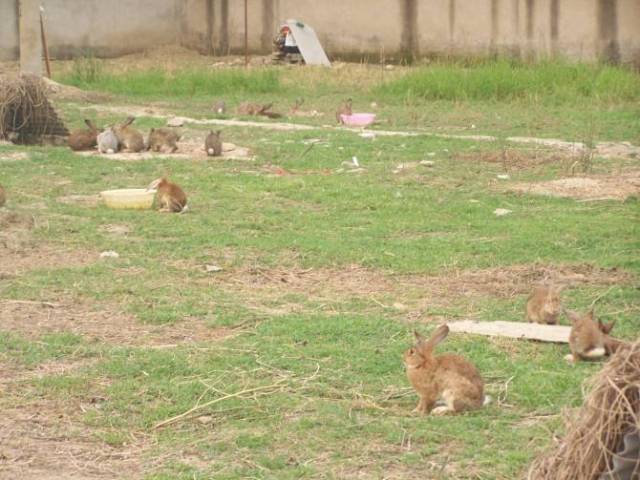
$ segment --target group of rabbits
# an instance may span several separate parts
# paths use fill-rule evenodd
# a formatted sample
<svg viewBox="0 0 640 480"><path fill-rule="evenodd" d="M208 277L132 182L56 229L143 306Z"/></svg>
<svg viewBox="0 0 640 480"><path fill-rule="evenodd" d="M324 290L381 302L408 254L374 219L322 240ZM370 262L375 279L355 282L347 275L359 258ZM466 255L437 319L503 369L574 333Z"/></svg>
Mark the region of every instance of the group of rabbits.
<svg viewBox="0 0 640 480"><path fill-rule="evenodd" d="M448 353L435 356L433 352L434 348L445 339L449 331L448 325L440 325L433 333L429 339L425 339L416 330L416 344L404 352L404 362L407 376L411 384L419 396L419 402L414 412L438 415L453 413L479 408L488 403L490 398L484 396L484 382L480 373L473 363L462 356ZM526 319L530 322L549 325L557 324L561 313L564 312L572 324L569 340L571 354L564 358L571 362L598 359L615 352L626 343L610 336L615 321L608 324L596 320L593 309L583 315L563 308L560 296L562 288L554 285L542 285L535 288L527 300L526 309Z"/></svg>
<svg viewBox="0 0 640 480"><path fill-rule="evenodd" d="M139 152L146 150L157 152L164 152L175 153L178 149L177 143L181 137L174 128L151 128L146 143L141 132L132 125L136 117L129 116L124 122L107 127L102 131L98 129L94 123L87 119L84 120L88 128L73 130L68 139L68 146L75 151L92 150L97 146L99 152L103 154L112 154L122 150L129 152ZM222 147L221 132L210 131L205 140L205 150L209 156L222 156Z"/></svg>

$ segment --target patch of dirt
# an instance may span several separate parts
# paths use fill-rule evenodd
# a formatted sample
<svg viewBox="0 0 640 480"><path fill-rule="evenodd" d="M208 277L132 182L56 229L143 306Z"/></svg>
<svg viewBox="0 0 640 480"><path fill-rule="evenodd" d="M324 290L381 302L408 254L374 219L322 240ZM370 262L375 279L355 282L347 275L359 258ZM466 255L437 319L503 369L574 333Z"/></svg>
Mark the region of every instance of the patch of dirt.
<svg viewBox="0 0 640 480"><path fill-rule="evenodd" d="M22 366L18 366L14 364L4 365L0 362L2 366L3 374L0 378L0 385L16 382L35 380L50 376L56 376L68 374L92 363L93 361L85 358L75 359L62 358L48 361L38 364L32 368Z"/></svg>
<svg viewBox="0 0 640 480"><path fill-rule="evenodd" d="M69 300L51 303L21 300L0 300L0 323L3 331L14 332L28 338L38 338L43 334L55 332L70 332L84 337L91 341L99 341L122 345L143 345L158 348L169 348L184 343L223 339L234 334L236 330L229 328L210 328L198 319L189 319L170 325L155 325L141 324L133 316L120 312L116 309L98 309L77 301Z"/></svg>
<svg viewBox="0 0 640 480"><path fill-rule="evenodd" d="M29 154L28 154L24 152L0 152L0 162L5 161L14 161L25 160L29 159ZM9 143L9 145L13 145L11 144Z"/></svg>
<svg viewBox="0 0 640 480"><path fill-rule="evenodd" d="M599 142L595 148L595 154L601 157L608 158L619 158L636 159L640 158L640 147L635 146L628 142L621 142L617 143L609 142Z"/></svg>
<svg viewBox="0 0 640 480"><path fill-rule="evenodd" d="M530 169L549 164L556 164L567 161L568 155L546 150L535 149L526 151L513 149L505 149L501 151L477 152L470 152L455 154L454 159L459 161L478 162L482 162L502 165L505 171L510 171Z"/></svg>
<svg viewBox="0 0 640 480"><path fill-rule="evenodd" d="M2 209L4 210L0 210L0 232L5 232L9 230L16 230L27 231L32 229L35 223L34 217L23 213Z"/></svg>
<svg viewBox="0 0 640 480"><path fill-rule="evenodd" d="M117 236L126 236L133 231L131 227L127 225L117 224L105 224L100 227L99 230L110 235Z"/></svg>
<svg viewBox="0 0 640 480"><path fill-rule="evenodd" d="M56 246L34 239L31 232L37 221L32 215L11 211L0 211L0 279L14 276L33 269L46 269L64 267L73 267L87 265L98 259L97 253L78 249L72 249L62 246Z"/></svg>
<svg viewBox="0 0 640 480"><path fill-rule="evenodd" d="M252 160L254 159L249 148L241 147L231 143L223 142L223 149L221 157L208 157L204 149L204 138L198 141L194 140L182 141L178 142L178 151L174 153L167 153L147 151L139 152L121 152L110 154L102 154L96 150L77 152L76 153L83 156L93 156L115 160L130 161L136 161L160 158L192 159L229 160Z"/></svg>
<svg viewBox="0 0 640 480"><path fill-rule="evenodd" d="M508 186L509 190L524 193L571 198L588 201L607 200L616 200L623 201L629 197L640 197L640 170L627 170L616 175L604 176L572 177L542 182L528 183L518 183Z"/></svg>
<svg viewBox="0 0 640 480"><path fill-rule="evenodd" d="M84 102L94 102L96 103L109 101L111 97L110 95L100 92L86 91L76 87L68 85L64 85L45 77L41 77L45 84L48 97L53 100L62 100Z"/></svg>
<svg viewBox="0 0 640 480"><path fill-rule="evenodd" d="M141 454L144 447L140 442L121 447L113 447L96 439L93 432L76 419L79 408L71 402L59 403L53 400L41 399L25 405L23 398L17 397L11 406L8 401L3 402L3 420L0 424L0 478L30 480L78 480L130 478L141 478Z"/></svg>
<svg viewBox="0 0 640 480"><path fill-rule="evenodd" d="M57 197L57 201L61 203L91 207L97 206L100 200L100 195L69 195L65 196Z"/></svg>
<svg viewBox="0 0 640 480"><path fill-rule="evenodd" d="M31 240L17 239L0 235L0 278L18 275L26 271L37 269L50 269L68 267L77 267L91 264L98 259L98 255L92 252L48 245L42 243L38 244Z"/></svg>
<svg viewBox="0 0 640 480"><path fill-rule="evenodd" d="M474 303L488 296L498 298L508 298L529 293L533 285L540 282L548 281L569 286L622 284L631 282L634 278L632 274L623 270L599 268L589 264L562 265L529 264L479 270L454 270L438 275L390 275L380 271L355 265L339 269L270 269L254 267L240 270L222 271L199 281L240 296L249 307L271 314L299 312L312 308L334 308L334 304L357 300L370 302L373 307L378 306L395 309L412 317L428 307L445 307L463 301L471 310Z"/></svg>

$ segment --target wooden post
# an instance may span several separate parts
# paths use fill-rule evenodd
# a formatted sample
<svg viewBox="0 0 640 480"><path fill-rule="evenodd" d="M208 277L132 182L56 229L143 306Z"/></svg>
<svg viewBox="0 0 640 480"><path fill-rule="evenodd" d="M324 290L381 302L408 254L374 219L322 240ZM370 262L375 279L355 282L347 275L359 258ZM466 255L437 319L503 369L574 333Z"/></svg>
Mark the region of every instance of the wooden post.
<svg viewBox="0 0 640 480"><path fill-rule="evenodd" d="M43 14L44 12L44 8L40 6L40 28L41 32L42 48L44 52L45 65L48 78L51 78L51 68L48 48L45 31Z"/></svg>
<svg viewBox="0 0 640 480"><path fill-rule="evenodd" d="M20 72L42 76L42 44L40 32L40 0L19 0L19 35L20 57Z"/></svg>
<svg viewBox="0 0 640 480"><path fill-rule="evenodd" d="M244 0L244 39L245 61L245 66L248 67L249 65L248 41L248 0Z"/></svg>

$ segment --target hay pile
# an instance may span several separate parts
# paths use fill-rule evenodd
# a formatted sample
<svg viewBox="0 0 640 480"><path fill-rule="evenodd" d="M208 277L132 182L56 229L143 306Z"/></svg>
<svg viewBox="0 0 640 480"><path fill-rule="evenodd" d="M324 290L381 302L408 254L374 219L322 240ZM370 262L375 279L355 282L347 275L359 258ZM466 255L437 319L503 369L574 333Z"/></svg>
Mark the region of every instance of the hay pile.
<svg viewBox="0 0 640 480"><path fill-rule="evenodd" d="M640 429L640 340L635 343L618 351L594 378L589 381L590 392L583 405L575 415L568 419L565 436L560 442L533 463L528 474L528 480L597 480L601 478L640 478L640 457L630 459L632 474L621 476L613 473L614 461L620 462L616 454L621 452L623 447L623 437L628 433Z"/></svg>
<svg viewBox="0 0 640 480"><path fill-rule="evenodd" d="M33 144L47 142L56 142L57 137L63 138L68 136L69 132L46 97L46 86L38 76L23 75L18 77L5 77L0 79L0 138L5 138L17 143Z"/></svg>

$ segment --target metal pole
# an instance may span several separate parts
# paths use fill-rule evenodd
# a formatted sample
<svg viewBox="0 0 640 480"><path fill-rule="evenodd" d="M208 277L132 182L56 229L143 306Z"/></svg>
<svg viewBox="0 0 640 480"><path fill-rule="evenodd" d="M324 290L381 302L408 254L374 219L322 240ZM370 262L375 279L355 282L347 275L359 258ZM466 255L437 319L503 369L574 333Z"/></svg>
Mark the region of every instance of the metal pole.
<svg viewBox="0 0 640 480"><path fill-rule="evenodd" d="M247 68L249 64L248 41L248 0L244 0L244 38L245 60L245 65Z"/></svg>

